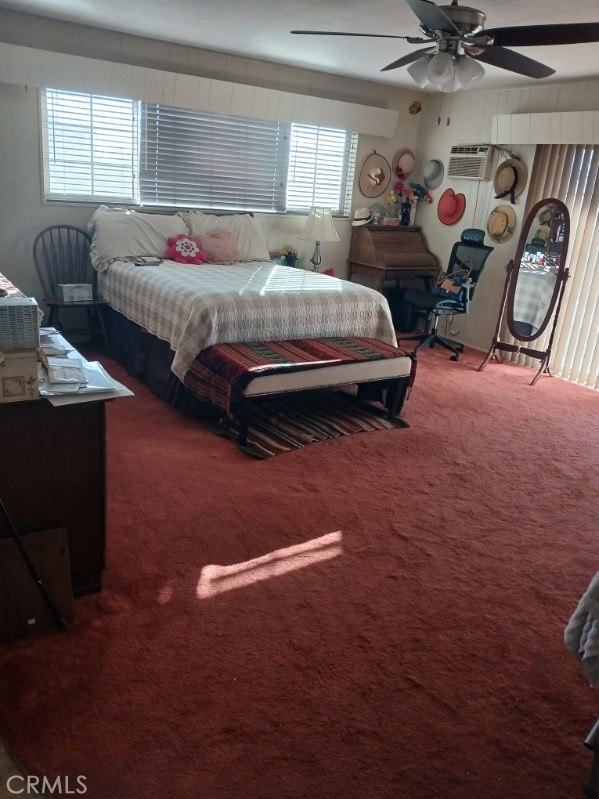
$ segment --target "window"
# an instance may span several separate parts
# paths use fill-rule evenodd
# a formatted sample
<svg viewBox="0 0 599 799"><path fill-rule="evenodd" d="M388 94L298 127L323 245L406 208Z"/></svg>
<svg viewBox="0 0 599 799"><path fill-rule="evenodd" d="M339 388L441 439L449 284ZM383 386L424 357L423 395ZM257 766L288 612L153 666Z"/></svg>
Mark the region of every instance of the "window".
<svg viewBox="0 0 599 799"><path fill-rule="evenodd" d="M313 206L329 207L336 211L347 214L350 208L357 146L357 134L349 134L344 131L295 124L291 126L289 166L287 184L287 209L304 210Z"/></svg>
<svg viewBox="0 0 599 799"><path fill-rule="evenodd" d="M129 204L270 212L305 211L313 205L326 205L339 215L349 215L358 137L356 133L313 126L257 120L139 102L47 89L42 94L42 116L45 198L51 201L125 202Z"/></svg>
<svg viewBox="0 0 599 799"><path fill-rule="evenodd" d="M146 205L193 206L226 209L285 211L285 185L289 148L287 126L279 123L213 114L142 103L140 197Z"/></svg>
<svg viewBox="0 0 599 799"><path fill-rule="evenodd" d="M137 105L134 101L47 90L43 94L45 100L42 117L45 198L49 200L83 200L136 202L138 198L137 184L138 138Z"/></svg>

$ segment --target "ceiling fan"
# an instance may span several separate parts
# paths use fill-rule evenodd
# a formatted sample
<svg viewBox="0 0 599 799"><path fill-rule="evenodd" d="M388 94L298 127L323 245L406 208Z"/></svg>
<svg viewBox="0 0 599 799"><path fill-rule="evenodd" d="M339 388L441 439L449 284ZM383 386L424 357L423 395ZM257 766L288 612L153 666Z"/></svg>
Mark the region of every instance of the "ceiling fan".
<svg viewBox="0 0 599 799"><path fill-rule="evenodd" d="M480 78L484 72L481 62L536 79L548 77L556 72L551 67L507 48L546 45L563 45L599 41L599 23L579 23L514 26L485 29L486 14L469 6L459 6L457 0L452 0L451 5L438 6L429 0L405 0L420 21L421 37L329 31L292 30L291 34L349 36L402 39L412 44L429 44L433 45L404 56L383 67L381 71L387 71L406 66L413 79L423 88L430 82L442 88L456 81L463 87Z"/></svg>

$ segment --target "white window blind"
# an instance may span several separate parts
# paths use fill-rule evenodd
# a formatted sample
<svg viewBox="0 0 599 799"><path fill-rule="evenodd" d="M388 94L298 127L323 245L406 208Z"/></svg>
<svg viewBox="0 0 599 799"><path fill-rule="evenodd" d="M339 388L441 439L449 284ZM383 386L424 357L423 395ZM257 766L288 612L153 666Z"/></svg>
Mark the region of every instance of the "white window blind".
<svg viewBox="0 0 599 799"><path fill-rule="evenodd" d="M351 194L353 183L358 136L345 131L293 124L291 128L290 154L287 187L287 209L304 210L313 206L330 207L334 214L344 215L348 213L351 203Z"/></svg>
<svg viewBox="0 0 599 799"><path fill-rule="evenodd" d="M230 116L153 104L45 89L42 102L45 194L47 200L123 202L144 205L272 212L307 211L312 205L327 206L337 215L349 215L358 135L347 131Z"/></svg>
<svg viewBox="0 0 599 799"><path fill-rule="evenodd" d="M138 142L137 105L135 101L47 89L43 94L42 104L45 199L55 199L107 201L114 200L136 202L138 198L137 183Z"/></svg>
<svg viewBox="0 0 599 799"><path fill-rule="evenodd" d="M155 104L143 104L142 113L140 188L141 201L146 204L245 210L285 211L285 176L288 159L288 139L284 124L175 108Z"/></svg>

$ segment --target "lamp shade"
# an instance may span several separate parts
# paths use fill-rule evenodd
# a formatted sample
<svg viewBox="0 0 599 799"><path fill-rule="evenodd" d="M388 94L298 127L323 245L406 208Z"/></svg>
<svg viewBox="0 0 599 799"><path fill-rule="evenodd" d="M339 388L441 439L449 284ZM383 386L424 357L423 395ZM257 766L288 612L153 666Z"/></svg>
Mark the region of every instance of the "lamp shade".
<svg viewBox="0 0 599 799"><path fill-rule="evenodd" d="M430 57L431 56L426 56L419 59L409 66L407 70L417 85L423 88L428 84L429 80L427 73Z"/></svg>
<svg viewBox="0 0 599 799"><path fill-rule="evenodd" d="M480 79L485 73L484 68L473 58L463 55L458 58L456 66L456 76L459 83L463 88Z"/></svg>
<svg viewBox="0 0 599 799"><path fill-rule="evenodd" d="M448 83L452 81L454 74L454 61L453 56L448 52L444 51L438 53L431 58L427 67L427 76L430 82L440 87L444 87Z"/></svg>
<svg viewBox="0 0 599 799"><path fill-rule="evenodd" d="M331 209L323 207L311 207L304 229L298 234L297 238L304 240L323 242L339 241L340 239L333 224Z"/></svg>

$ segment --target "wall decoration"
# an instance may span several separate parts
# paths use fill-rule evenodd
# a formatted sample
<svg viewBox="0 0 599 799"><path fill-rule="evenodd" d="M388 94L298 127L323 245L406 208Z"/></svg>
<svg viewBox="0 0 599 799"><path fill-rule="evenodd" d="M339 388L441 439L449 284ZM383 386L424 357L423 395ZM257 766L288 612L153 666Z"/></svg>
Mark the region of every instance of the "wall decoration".
<svg viewBox="0 0 599 799"><path fill-rule="evenodd" d="M446 225L452 225L456 223L460 220L464 213L466 205L466 199L463 193L456 194L453 189L449 188L442 194L439 200L437 208L438 217L441 222Z"/></svg>
<svg viewBox="0 0 599 799"><path fill-rule="evenodd" d="M384 193L389 183L391 175L391 167L388 161L374 150L365 160L360 172L359 181L360 192L366 197L371 198L377 197Z"/></svg>

